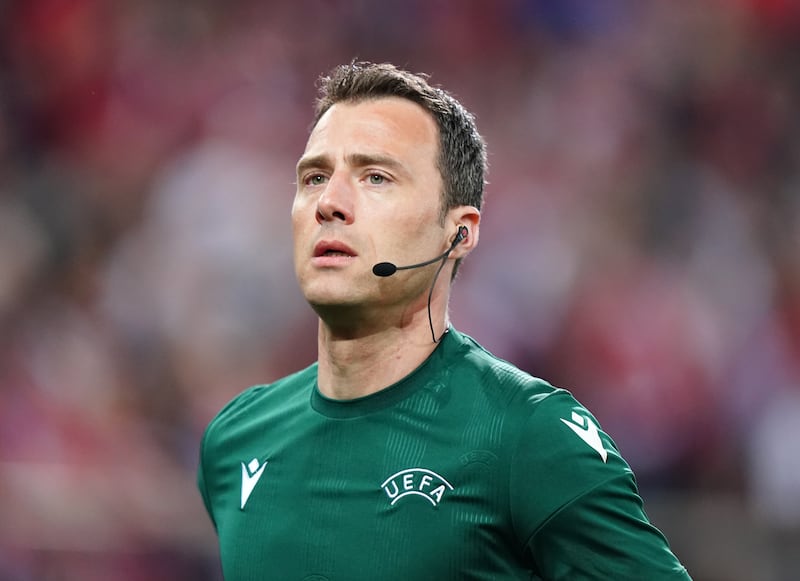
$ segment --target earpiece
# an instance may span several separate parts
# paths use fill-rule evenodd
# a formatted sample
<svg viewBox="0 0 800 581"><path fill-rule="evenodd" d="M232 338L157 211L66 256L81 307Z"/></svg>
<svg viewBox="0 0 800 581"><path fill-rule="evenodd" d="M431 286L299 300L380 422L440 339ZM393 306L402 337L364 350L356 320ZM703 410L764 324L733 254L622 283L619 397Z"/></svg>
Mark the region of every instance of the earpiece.
<svg viewBox="0 0 800 581"><path fill-rule="evenodd" d="M438 261L441 261L433 279L428 296L428 316L433 342L437 344L438 340L435 334L431 314L431 299L434 287L439 274L444 266L447 258L459 243L468 238L469 230L465 225L459 225L457 233L450 246L444 253L432 259L422 262L405 266L397 266L390 262L382 262L374 265L372 271L375 276L382 277L387 277L391 276L400 270L405 270L418 268L426 266Z"/></svg>
<svg viewBox="0 0 800 581"><path fill-rule="evenodd" d="M456 237L453 242L453 247L458 244L464 240L468 237L469 231L467 227L463 225L460 225L457 233Z"/></svg>
<svg viewBox="0 0 800 581"><path fill-rule="evenodd" d="M380 277L387 277L392 275L399 270L405 270L423 267L438 261L443 260L442 265L449 254L453 251L456 246L468 237L469 232L467 227L463 225L459 225L458 231L449 248L442 254L432 259L422 262L405 266L398 266L389 262L382 262L373 266L373 274Z"/></svg>

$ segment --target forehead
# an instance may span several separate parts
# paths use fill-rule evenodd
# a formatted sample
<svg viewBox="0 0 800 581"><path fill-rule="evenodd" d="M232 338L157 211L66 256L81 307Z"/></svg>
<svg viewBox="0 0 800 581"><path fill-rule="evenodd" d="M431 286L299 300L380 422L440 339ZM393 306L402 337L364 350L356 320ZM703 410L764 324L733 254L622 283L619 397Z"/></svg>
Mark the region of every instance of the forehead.
<svg viewBox="0 0 800 581"><path fill-rule="evenodd" d="M336 103L325 112L312 130L306 146L306 154L324 153L316 150L347 144L372 147L387 153L402 155L406 154L427 155L434 163L438 150L439 132L435 121L431 114L421 106L407 99L396 97L383 97L355 102L344 102Z"/></svg>

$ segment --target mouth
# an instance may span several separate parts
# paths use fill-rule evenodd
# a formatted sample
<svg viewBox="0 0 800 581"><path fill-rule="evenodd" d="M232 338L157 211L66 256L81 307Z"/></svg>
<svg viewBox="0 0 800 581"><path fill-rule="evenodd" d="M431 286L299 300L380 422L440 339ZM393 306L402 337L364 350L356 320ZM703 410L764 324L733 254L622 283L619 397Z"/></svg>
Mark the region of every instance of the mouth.
<svg viewBox="0 0 800 581"><path fill-rule="evenodd" d="M328 257L333 258L340 257L351 258L357 256L356 252L346 245L337 241L321 241L314 247L313 256L315 258L321 258Z"/></svg>

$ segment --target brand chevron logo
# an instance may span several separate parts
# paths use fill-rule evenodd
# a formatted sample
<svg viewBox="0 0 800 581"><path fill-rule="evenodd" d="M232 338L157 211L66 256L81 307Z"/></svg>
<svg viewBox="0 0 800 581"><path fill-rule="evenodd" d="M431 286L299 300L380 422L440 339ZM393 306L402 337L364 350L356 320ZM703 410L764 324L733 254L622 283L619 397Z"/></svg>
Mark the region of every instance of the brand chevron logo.
<svg viewBox="0 0 800 581"><path fill-rule="evenodd" d="M266 461L261 465L257 459L253 458L249 463L241 462L242 474L240 510L243 510L254 488L261 477L268 462Z"/></svg>
<svg viewBox="0 0 800 581"><path fill-rule="evenodd" d="M597 426L588 417L581 415L576 412L572 412L571 420L560 419L566 425L587 444L597 452L605 463L607 460L607 451L603 446Z"/></svg>

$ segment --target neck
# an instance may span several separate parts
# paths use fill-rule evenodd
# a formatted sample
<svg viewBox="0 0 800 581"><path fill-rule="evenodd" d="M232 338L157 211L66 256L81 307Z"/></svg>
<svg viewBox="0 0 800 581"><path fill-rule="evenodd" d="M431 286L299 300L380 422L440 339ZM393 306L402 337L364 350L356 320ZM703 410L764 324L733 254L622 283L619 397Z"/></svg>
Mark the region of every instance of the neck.
<svg viewBox="0 0 800 581"><path fill-rule="evenodd" d="M353 399L372 394L397 382L412 372L432 353L436 346L431 337L426 304L424 309L417 309L396 318L396 324L388 325L383 322L372 326L365 322L347 327L332 324L324 318L320 317L318 339L318 385L322 394L333 399ZM447 328L446 304L431 304L435 332L440 338ZM384 313L383 320L393 320Z"/></svg>

